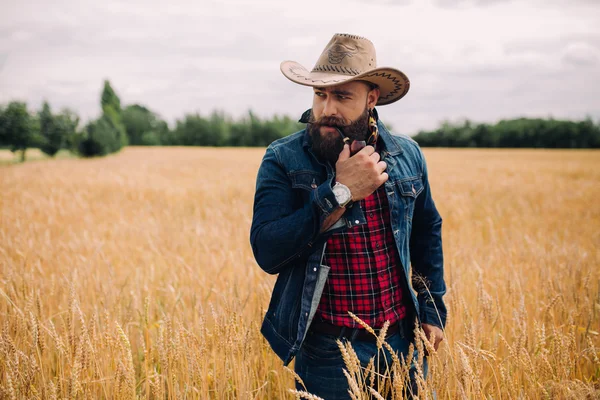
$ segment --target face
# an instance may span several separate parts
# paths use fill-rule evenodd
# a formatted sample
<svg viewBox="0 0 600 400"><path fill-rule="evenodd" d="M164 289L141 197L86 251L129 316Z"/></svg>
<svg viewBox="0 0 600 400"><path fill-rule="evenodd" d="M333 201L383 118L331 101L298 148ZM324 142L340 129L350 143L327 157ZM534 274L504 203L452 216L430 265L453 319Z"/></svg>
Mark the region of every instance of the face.
<svg viewBox="0 0 600 400"><path fill-rule="evenodd" d="M354 81L345 84L323 88L314 88L314 94L311 121L309 131L313 144L313 150L318 157L335 163L343 147L343 140L336 128L342 130L343 134L353 140L366 140L368 133L368 110L374 108L379 96L379 89L370 89L366 83Z"/></svg>

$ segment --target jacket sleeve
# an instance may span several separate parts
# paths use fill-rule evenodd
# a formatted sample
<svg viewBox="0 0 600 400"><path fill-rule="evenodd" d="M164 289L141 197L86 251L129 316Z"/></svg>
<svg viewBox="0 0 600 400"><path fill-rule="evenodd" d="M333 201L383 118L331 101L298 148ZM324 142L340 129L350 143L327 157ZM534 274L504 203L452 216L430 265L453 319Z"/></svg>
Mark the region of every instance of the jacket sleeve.
<svg viewBox="0 0 600 400"><path fill-rule="evenodd" d="M291 180L279 161L275 149L268 147L258 172L250 237L251 246L256 260L260 267L269 274L277 274L293 260L308 255L316 241L326 236L318 234L324 221L338 206L332 190L330 181L326 181L311 192L309 201L294 208L294 203L298 204L297 193L293 192Z"/></svg>
<svg viewBox="0 0 600 400"><path fill-rule="evenodd" d="M427 167L422 151L418 149L422 164L422 177L424 188L420 196L416 199L413 217L413 223L410 241L410 248L411 264L413 269L412 278L412 284L417 293L421 323L431 324L443 328L446 322L447 310L442 298L446 291L443 268L442 231L442 219L435 206L431 193L428 177Z"/></svg>

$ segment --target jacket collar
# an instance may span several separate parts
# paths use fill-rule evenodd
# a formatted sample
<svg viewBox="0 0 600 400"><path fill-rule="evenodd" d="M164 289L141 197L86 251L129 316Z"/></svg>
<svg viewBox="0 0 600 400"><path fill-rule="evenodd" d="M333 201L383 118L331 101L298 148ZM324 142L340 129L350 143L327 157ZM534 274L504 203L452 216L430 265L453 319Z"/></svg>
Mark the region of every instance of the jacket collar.
<svg viewBox="0 0 600 400"><path fill-rule="evenodd" d="M403 150L397 140L393 138L391 133L387 129L381 120L378 120L377 123L378 125L379 137L383 142L385 151L390 155L394 156L403 153Z"/></svg>

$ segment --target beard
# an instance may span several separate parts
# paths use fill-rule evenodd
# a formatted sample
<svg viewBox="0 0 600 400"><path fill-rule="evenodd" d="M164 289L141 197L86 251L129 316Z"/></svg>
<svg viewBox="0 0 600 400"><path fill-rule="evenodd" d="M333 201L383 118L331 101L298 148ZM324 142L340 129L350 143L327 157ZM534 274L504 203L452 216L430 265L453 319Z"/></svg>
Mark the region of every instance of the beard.
<svg viewBox="0 0 600 400"><path fill-rule="evenodd" d="M334 127L340 129L344 135L352 140L365 141L368 135L368 118L369 120L368 108L367 107L357 120L347 122L345 119L337 117L323 117L316 121L311 113L310 122L307 128L310 137L312 141L312 150L319 159L327 161L334 165L337 161L338 157L344 146L343 138L337 133L329 133L321 134L320 128L324 126Z"/></svg>

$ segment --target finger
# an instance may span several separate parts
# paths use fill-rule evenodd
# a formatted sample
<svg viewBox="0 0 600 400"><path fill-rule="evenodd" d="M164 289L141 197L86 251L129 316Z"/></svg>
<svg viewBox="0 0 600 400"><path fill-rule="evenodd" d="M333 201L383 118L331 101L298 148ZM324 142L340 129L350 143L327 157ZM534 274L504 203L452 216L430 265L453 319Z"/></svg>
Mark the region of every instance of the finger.
<svg viewBox="0 0 600 400"><path fill-rule="evenodd" d="M375 152L369 156L375 161L373 162L377 163L380 159L380 154L378 152Z"/></svg>
<svg viewBox="0 0 600 400"><path fill-rule="evenodd" d="M375 152L374 146L368 145L361 150L357 154L363 153L369 156Z"/></svg>
<svg viewBox="0 0 600 400"><path fill-rule="evenodd" d="M385 172L384 172L379 176L381 176L382 182L383 183L387 182L389 178L389 175Z"/></svg>
<svg viewBox="0 0 600 400"><path fill-rule="evenodd" d="M338 157L338 162L343 161L344 161L350 158L350 148L348 144L344 144L344 146Z"/></svg>
<svg viewBox="0 0 600 400"><path fill-rule="evenodd" d="M387 166L387 163L383 161L379 161L376 166L378 171L381 173L382 173L386 170Z"/></svg>
<svg viewBox="0 0 600 400"><path fill-rule="evenodd" d="M436 352L440 344L443 340L443 337L442 337L438 335L438 336L435 337L434 346L434 350L435 348Z"/></svg>

